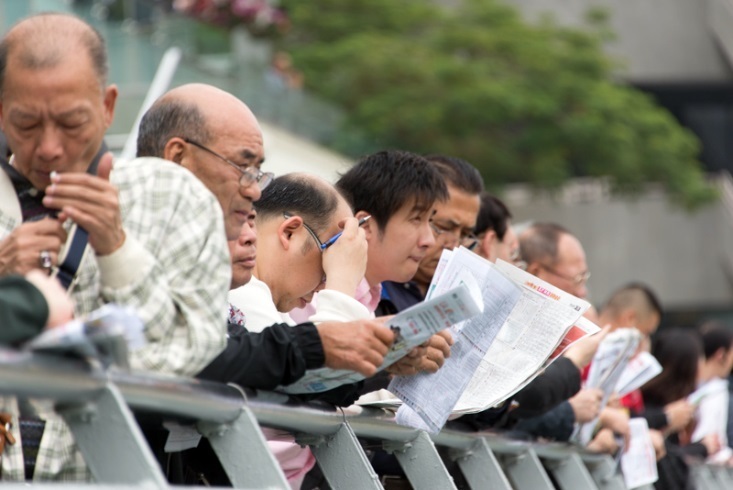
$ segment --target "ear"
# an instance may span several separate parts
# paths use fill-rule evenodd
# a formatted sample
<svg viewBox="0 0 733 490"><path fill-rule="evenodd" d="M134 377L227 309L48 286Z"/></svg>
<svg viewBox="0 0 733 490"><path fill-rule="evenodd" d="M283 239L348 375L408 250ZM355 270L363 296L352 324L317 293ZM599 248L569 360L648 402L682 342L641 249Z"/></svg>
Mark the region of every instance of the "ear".
<svg viewBox="0 0 733 490"><path fill-rule="evenodd" d="M376 233L377 229L377 225L374 218L370 218L362 227L364 230L366 239L369 240L372 235ZM362 210L355 213L355 219L359 220L366 217L371 215L367 212Z"/></svg>
<svg viewBox="0 0 733 490"><path fill-rule="evenodd" d="M491 258L491 252L492 246L494 242L497 238L496 234L494 230L487 230L484 235L480 240L479 245L484 257Z"/></svg>
<svg viewBox="0 0 733 490"><path fill-rule="evenodd" d="M536 262L534 262L529 264L528 263L526 271L531 274L535 276L537 276L541 269L540 264Z"/></svg>
<svg viewBox="0 0 733 490"><path fill-rule="evenodd" d="M298 216L293 216L284 220L277 229L278 240L283 248L285 250L289 250L292 244L292 239L293 233L303 226L303 220Z"/></svg>
<svg viewBox="0 0 733 490"><path fill-rule="evenodd" d="M635 310L632 308L627 308L620 313L618 325L622 327L637 327L638 319Z"/></svg>
<svg viewBox="0 0 733 490"><path fill-rule="evenodd" d="M189 147L181 137L173 137L166 142L163 152L162 158L179 164L185 167L184 163L184 159L190 151Z"/></svg>
<svg viewBox="0 0 733 490"><path fill-rule="evenodd" d="M118 94L118 90L116 85L112 84L105 88L104 93L104 98L103 102L105 111L105 127L109 128L113 120L115 111L116 101Z"/></svg>
<svg viewBox="0 0 733 490"><path fill-rule="evenodd" d="M725 363L727 355L727 351L725 348L721 347L713 354L713 358L716 362L721 364Z"/></svg>

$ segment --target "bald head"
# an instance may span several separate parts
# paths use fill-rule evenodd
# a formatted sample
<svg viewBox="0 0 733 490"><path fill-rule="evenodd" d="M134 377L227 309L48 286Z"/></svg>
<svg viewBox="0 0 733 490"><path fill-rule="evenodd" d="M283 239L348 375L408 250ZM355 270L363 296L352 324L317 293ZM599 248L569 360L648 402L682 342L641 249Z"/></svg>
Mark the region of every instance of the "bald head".
<svg viewBox="0 0 733 490"><path fill-rule="evenodd" d="M240 125L244 125L256 133L261 134L259 125L253 113L244 103L231 94L216 87L204 84L186 84L171 90L156 101L146 113L140 123L137 146L137 156L153 156L164 158L166 144L174 137L193 140L203 144L208 145L216 134L220 133L222 128L231 127L234 122Z"/></svg>
<svg viewBox="0 0 733 490"><path fill-rule="evenodd" d="M264 191L256 206L257 212L257 219L264 221L273 217L281 218L285 212L301 216L317 234L330 227L333 215L338 209L340 204L345 201L335 188L328 182L318 177L302 173L291 173L276 178Z"/></svg>
<svg viewBox="0 0 733 490"><path fill-rule="evenodd" d="M46 13L33 16L21 21L11 28L0 43L0 97L2 97L6 71L14 64L25 69L38 70L53 68L69 59L78 57L80 53L86 53L103 88L107 84L108 64L104 39L94 28L75 16L57 13Z"/></svg>

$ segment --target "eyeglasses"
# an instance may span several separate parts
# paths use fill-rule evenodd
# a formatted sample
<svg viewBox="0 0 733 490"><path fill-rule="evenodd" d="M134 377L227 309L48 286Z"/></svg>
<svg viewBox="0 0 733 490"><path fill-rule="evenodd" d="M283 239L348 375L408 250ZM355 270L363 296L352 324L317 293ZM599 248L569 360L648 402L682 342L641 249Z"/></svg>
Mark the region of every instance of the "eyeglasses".
<svg viewBox="0 0 733 490"><path fill-rule="evenodd" d="M569 276L558 272L554 269L550 267L540 263L539 265L546 270L552 274L556 276L566 280L576 285L579 285L585 283L589 280L591 276L591 272L589 271L582 272L574 276Z"/></svg>
<svg viewBox="0 0 733 490"><path fill-rule="evenodd" d="M303 226L316 242L318 250L322 253L326 247L321 241L313 229L303 221ZM286 220L294 216L293 214L284 211L283 215ZM320 284L325 284L327 279L325 272L322 276Z"/></svg>
<svg viewBox="0 0 733 490"><path fill-rule="evenodd" d="M445 226L437 223L430 219L429 225L436 239L442 235L445 236L450 236L457 240L462 245L472 251L478 244L478 237L472 232L467 232L456 225Z"/></svg>
<svg viewBox="0 0 733 490"><path fill-rule="evenodd" d="M188 138L184 138L185 142L195 146L215 156L226 163L235 168L241 173L239 184L244 187L248 186L256 182L259 186L261 190L267 187L272 181L275 175L271 172L263 172L258 168L251 166L243 166L231 161L218 153L194 140Z"/></svg>
<svg viewBox="0 0 733 490"><path fill-rule="evenodd" d="M303 222L303 226L316 242L318 246L319 251L323 252L327 248L324 244L318 237L316 233L310 226ZM284 212L283 215L286 219L288 219L294 216L292 213Z"/></svg>

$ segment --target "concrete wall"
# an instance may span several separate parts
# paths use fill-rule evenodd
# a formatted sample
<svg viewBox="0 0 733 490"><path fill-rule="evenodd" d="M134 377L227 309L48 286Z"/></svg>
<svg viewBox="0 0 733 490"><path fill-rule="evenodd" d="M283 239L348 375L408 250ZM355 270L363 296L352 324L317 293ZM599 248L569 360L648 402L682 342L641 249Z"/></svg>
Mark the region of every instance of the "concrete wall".
<svg viewBox="0 0 733 490"><path fill-rule="evenodd" d="M726 3L731 0L506 0L520 8L528 19L536 19L544 13L551 13L560 25L581 25L588 8L601 7L610 13L610 26L618 38L609 44L608 51L626 65L620 70L620 75L628 81L642 84L673 83L725 83L733 80L731 66L719 46L709 22L710 4ZM733 22L727 27L733 33Z"/></svg>
<svg viewBox="0 0 733 490"><path fill-rule="evenodd" d="M731 273L733 261L733 220L723 200L700 211L691 214L669 204L662 192L652 191L636 200L609 197L604 191L578 192L578 186L571 186L562 199L553 199L546 196L533 195L524 187L514 187L504 197L515 217L515 223L528 220L557 222L570 229L583 243L592 275L589 286L594 305L603 303L615 289L631 281L642 281L650 285L658 293L667 309L733 309L733 285Z"/></svg>

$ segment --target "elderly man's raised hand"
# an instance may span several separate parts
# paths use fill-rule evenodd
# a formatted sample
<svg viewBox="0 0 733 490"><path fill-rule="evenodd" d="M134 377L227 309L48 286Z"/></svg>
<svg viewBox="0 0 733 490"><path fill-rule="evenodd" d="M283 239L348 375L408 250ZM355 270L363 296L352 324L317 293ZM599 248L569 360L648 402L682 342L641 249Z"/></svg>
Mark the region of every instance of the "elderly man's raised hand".
<svg viewBox="0 0 733 490"><path fill-rule="evenodd" d="M334 369L346 369L358 372L368 377L374 375L382 364L394 339L394 333L380 322L375 320L359 320L348 322L323 322L316 327L320 336L325 356L325 366Z"/></svg>
<svg viewBox="0 0 733 490"><path fill-rule="evenodd" d="M69 218L89 233L89 243L98 255L102 256L111 254L122 246L125 240L125 235L122 223L117 188L109 182L109 178L112 168L112 153L106 153L99 161L97 176L81 173L72 173L54 174L51 179L51 184L45 191L44 206L61 211L58 218L62 222Z"/></svg>
<svg viewBox="0 0 733 490"><path fill-rule="evenodd" d="M61 246L65 243L67 235L59 221L51 218L45 218L39 221L23 223L12 231L7 237L0 242L0 276L13 274L24 275L33 269L44 268L47 274L52 265L57 265ZM44 256L47 257L44 264Z"/></svg>
<svg viewBox="0 0 733 490"><path fill-rule="evenodd" d="M49 277L39 270L34 270L26 274L25 278L39 290L44 297L48 306L49 314L46 324L46 328L52 328L68 322L72 320L74 315L74 304L57 279Z"/></svg>
<svg viewBox="0 0 733 490"><path fill-rule="evenodd" d="M358 226L358 220L354 218L347 218L344 223L342 235L328 248L323 253L323 268L326 275L326 289L335 290L353 297L357 287L364 277L366 269L368 247L364 230Z"/></svg>

